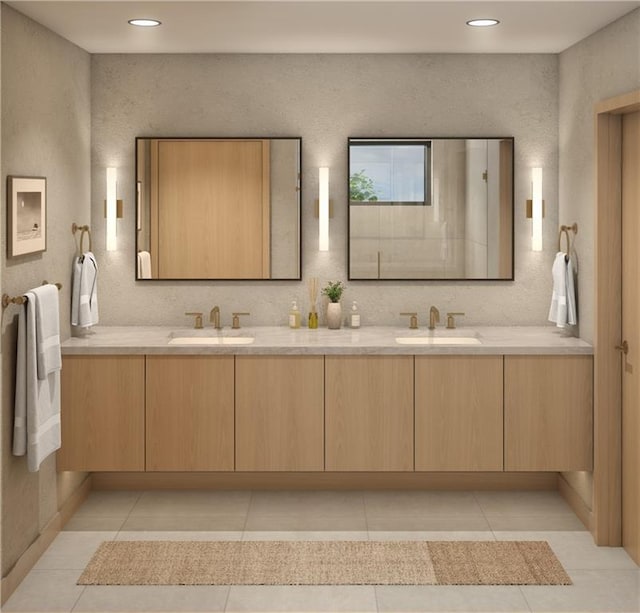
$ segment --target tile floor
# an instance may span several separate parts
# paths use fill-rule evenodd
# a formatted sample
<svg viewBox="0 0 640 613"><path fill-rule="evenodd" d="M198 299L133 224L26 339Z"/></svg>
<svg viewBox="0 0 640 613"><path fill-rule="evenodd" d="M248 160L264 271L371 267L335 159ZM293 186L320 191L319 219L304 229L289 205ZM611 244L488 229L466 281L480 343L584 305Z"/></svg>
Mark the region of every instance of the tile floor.
<svg viewBox="0 0 640 613"><path fill-rule="evenodd" d="M156 492L93 492L3 608L5 612L19 611L102 612L290 611L411 612L418 611L547 612L640 612L640 570L621 548L596 548L591 538L557 492L223 492L198 491ZM524 539L547 540L573 580L574 586L414 586L234 586L230 587L200 586L123 587L77 586L75 582L100 542L111 539L249 539L429 539L433 540Z"/></svg>

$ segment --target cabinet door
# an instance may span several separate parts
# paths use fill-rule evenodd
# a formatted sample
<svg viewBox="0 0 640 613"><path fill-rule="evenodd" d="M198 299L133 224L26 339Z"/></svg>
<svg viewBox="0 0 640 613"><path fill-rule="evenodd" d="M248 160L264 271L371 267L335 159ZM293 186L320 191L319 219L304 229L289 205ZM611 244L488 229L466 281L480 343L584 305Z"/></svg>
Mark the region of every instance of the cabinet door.
<svg viewBox="0 0 640 613"><path fill-rule="evenodd" d="M415 356L416 389L415 394L415 467L417 471L502 471L503 465L503 356Z"/></svg>
<svg viewBox="0 0 640 613"><path fill-rule="evenodd" d="M592 470L593 436L593 377L591 356L505 356L505 471L559 471Z"/></svg>
<svg viewBox="0 0 640 613"><path fill-rule="evenodd" d="M64 356L61 377L61 403L62 446L57 455L57 470L96 471L144 471L144 356Z"/></svg>
<svg viewBox="0 0 640 613"><path fill-rule="evenodd" d="M414 414L413 399L414 389L412 356L325 356L325 389L326 396L325 419L326 470L337 471L412 471L414 467Z"/></svg>
<svg viewBox="0 0 640 613"><path fill-rule="evenodd" d="M324 383L323 368L324 356L237 356L236 361L236 471L322 471L324 467L323 432Z"/></svg>
<svg viewBox="0 0 640 613"><path fill-rule="evenodd" d="M147 356L146 389L147 393L146 454L146 466L148 471L229 471L234 469L234 356Z"/></svg>

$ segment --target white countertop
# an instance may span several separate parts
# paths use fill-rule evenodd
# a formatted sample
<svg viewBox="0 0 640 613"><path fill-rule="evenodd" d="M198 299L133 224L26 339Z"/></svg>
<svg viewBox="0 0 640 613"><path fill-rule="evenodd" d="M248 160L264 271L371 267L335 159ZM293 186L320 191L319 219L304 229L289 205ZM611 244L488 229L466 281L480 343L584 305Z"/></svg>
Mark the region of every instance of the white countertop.
<svg viewBox="0 0 640 613"><path fill-rule="evenodd" d="M479 327L450 330L439 328L433 333L425 328L417 330L388 326L369 326L358 329L345 328L338 330L300 328L296 330L283 326L259 327L244 327L239 330L224 329L220 333L210 328L199 330L183 327L115 327L97 326L85 336L70 338L62 344L62 354L67 355L134 354L164 354L187 355L210 354L236 354L240 355L279 354L321 355L325 354L416 355L429 354L460 355L507 355L593 354L593 346L580 339L568 336L562 330L552 326L530 327ZM168 344L171 336L214 335L254 337L254 343L243 345L186 345ZM396 342L396 337L429 336L442 337L449 335L478 338L481 344L467 345L401 345Z"/></svg>

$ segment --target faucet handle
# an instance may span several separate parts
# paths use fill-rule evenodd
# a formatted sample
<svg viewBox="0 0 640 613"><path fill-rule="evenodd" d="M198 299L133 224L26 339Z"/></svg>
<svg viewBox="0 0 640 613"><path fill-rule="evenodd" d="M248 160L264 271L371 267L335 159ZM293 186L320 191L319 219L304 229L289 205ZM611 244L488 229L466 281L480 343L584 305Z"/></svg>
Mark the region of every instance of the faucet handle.
<svg viewBox="0 0 640 613"><path fill-rule="evenodd" d="M240 327L240 323L239 316L247 316L251 314L248 312L233 312L232 315L232 329L239 329Z"/></svg>
<svg viewBox="0 0 640 613"><path fill-rule="evenodd" d="M202 329L203 327L203 317L202 319L203 313L201 312L185 312L185 315L194 316L195 318L194 328L197 329Z"/></svg>
<svg viewBox="0 0 640 613"><path fill-rule="evenodd" d="M455 329L456 327L456 323L454 317L457 316L463 316L466 314L463 312L448 312L447 315L447 323L446 328L451 329Z"/></svg>
<svg viewBox="0 0 640 613"><path fill-rule="evenodd" d="M409 329L418 329L418 323L417 312L403 312L399 315L406 316L410 316L410 320Z"/></svg>

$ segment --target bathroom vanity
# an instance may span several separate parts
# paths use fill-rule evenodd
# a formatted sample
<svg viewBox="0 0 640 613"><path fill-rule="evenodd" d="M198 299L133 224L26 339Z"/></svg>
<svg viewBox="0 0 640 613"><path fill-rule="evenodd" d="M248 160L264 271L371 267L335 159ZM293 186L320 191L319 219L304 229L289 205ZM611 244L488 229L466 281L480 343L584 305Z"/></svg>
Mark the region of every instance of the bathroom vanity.
<svg viewBox="0 0 640 613"><path fill-rule="evenodd" d="M202 331L202 336L232 339L228 343L170 344L170 339L196 337L195 330L137 328L99 328L88 338L72 338L63 344L62 397L62 448L58 454L58 470L160 472L330 472L523 472L593 470L593 405L592 346L579 339L566 337L552 328L478 328L471 331L458 330L446 341L445 331L410 331L387 327L373 327L356 330L290 330L286 328L245 328L241 332L251 343L234 345L231 332ZM416 344L400 344L396 338L417 338ZM477 338L477 344L454 344L464 338ZM424 344L428 338L445 338L438 344Z"/></svg>

